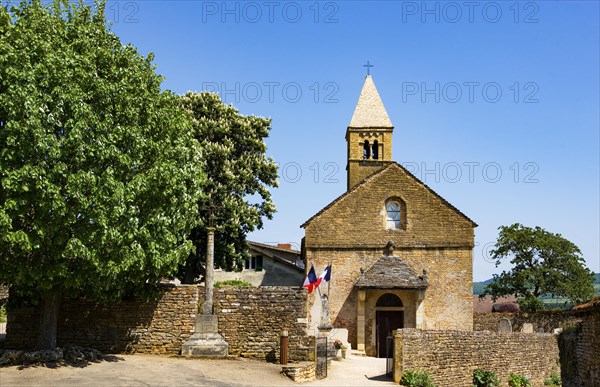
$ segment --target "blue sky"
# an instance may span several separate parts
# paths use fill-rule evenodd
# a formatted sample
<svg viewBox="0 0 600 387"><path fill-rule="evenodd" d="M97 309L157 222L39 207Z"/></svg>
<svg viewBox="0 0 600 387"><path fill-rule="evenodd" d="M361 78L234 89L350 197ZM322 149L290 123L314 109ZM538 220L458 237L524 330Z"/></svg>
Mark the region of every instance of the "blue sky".
<svg viewBox="0 0 600 387"><path fill-rule="evenodd" d="M154 51L158 72L167 77L163 86L176 92L217 90L226 102L234 104L241 112L273 118L268 154L280 164L280 187L272 192L279 212L262 229L249 235L252 240L268 243L289 242L299 245L303 232L299 225L346 190L344 136L364 80L366 60L375 65L371 73L394 126L394 160L404 164L429 186L478 223L474 261L474 280L484 280L499 270L485 258L485 252L496 239L498 226L517 222L562 234L580 247L591 269L600 273L599 110L599 3L594 1L455 2L419 1L228 1L109 1L106 15L113 23L112 29L124 43L132 43L144 54Z"/></svg>

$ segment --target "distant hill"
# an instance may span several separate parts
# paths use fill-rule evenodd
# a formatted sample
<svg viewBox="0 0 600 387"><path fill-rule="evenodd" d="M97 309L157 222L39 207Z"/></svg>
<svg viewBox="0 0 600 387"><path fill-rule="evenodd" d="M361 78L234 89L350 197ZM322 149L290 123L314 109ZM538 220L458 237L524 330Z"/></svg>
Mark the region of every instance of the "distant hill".
<svg viewBox="0 0 600 387"><path fill-rule="evenodd" d="M473 294L475 295L479 295L483 293L484 289L488 284L492 282L492 279L488 279L488 280L481 282L474 282L473 285Z"/></svg>
<svg viewBox="0 0 600 387"><path fill-rule="evenodd" d="M492 279L488 279L488 280L480 282L474 282L473 285L473 293L474 295L478 295L482 294L484 289L486 285L492 282ZM595 278L594 287L598 295L599 294L600 296L600 273L596 273Z"/></svg>

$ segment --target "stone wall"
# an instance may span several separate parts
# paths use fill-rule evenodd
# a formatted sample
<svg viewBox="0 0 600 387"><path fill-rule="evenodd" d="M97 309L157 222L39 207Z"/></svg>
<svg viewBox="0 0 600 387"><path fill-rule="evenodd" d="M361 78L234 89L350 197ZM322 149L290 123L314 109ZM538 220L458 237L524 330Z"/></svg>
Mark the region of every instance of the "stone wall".
<svg viewBox="0 0 600 387"><path fill-rule="evenodd" d="M159 300L147 302L139 299L126 300L119 304L107 305L87 301L68 299L63 301L60 309L57 340L59 345L72 344L96 348L102 351L117 353L138 353L179 354L182 345L193 333L198 307L203 300L203 288L193 285L163 287ZM285 326L289 331L289 360L294 361L307 360L312 356L311 351L314 346L314 338L306 337L306 292L300 288L278 287L262 287L258 288L229 288L215 289L215 312L219 318L219 330L229 344L232 355L272 360L279 359L279 336ZM35 345L39 320L38 306L9 307L8 316L6 348L28 349Z"/></svg>
<svg viewBox="0 0 600 387"><path fill-rule="evenodd" d="M313 381L316 379L316 364L315 360L310 362L297 363L295 364L282 366L282 374L288 377L294 381L298 383L303 383Z"/></svg>
<svg viewBox="0 0 600 387"><path fill-rule="evenodd" d="M532 323L534 332L541 330L546 333L552 333L555 328L563 328L576 325L581 322L581 318L568 311L543 311L532 313L523 312L513 313L481 313L473 315L473 329L476 331L488 331L497 332L500 320L505 318L511 321L513 332L520 332L524 323Z"/></svg>
<svg viewBox="0 0 600 387"><path fill-rule="evenodd" d="M214 307L215 314L219 315L219 330L229 345L229 351L230 355L263 359L274 361L279 358L279 351L280 333L286 327L289 334L289 361L308 360L314 343L306 334L307 330L306 317L306 291L299 287L226 287L215 290L214 295L215 300Z"/></svg>
<svg viewBox="0 0 600 387"><path fill-rule="evenodd" d="M600 386L600 296L583 307L578 307L575 313L581 320L581 324L577 332L577 339L574 354L574 377L572 383L564 384L566 386L574 386L578 385L586 387L595 387Z"/></svg>
<svg viewBox="0 0 600 387"><path fill-rule="evenodd" d="M517 333L503 334L487 332L445 331L424 331L413 329L399 330L395 338L394 380L398 383L403 372L409 370L426 370L430 372L434 383L441 386L472 386L472 372L478 368L495 372L501 380L502 385L506 384L510 373L525 375L532 380L534 386L543 385L544 380L550 377L551 373L559 370L559 352L556 336L549 334L531 334Z"/></svg>
<svg viewBox="0 0 600 387"><path fill-rule="evenodd" d="M194 331L198 301L198 286L163 286L157 300L146 302L140 299L130 299L118 304L105 304L82 300L66 299L62 301L59 316L57 338L58 345L71 344L95 348L105 352L118 353L145 353L178 354L182 345ZM32 349L35 345L40 317L38 306L31 306L16 308L9 305L6 344L6 348Z"/></svg>

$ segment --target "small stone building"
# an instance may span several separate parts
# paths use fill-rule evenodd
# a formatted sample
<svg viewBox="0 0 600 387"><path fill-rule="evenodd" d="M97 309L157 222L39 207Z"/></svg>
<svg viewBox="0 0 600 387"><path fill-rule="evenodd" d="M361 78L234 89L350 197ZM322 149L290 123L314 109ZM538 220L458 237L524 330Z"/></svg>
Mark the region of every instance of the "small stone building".
<svg viewBox="0 0 600 387"><path fill-rule="evenodd" d="M329 263L333 266L329 297L331 318L335 328L348 328L349 340L353 348L361 350L372 356L383 354L385 338L395 329L404 328L473 330L472 256L475 222L469 218L392 159L392 135L394 130L371 76L367 76L351 121L346 131L347 153L347 191L301 225L305 230L302 246L302 253L308 268L313 264L319 274ZM313 326L318 317L313 306L310 318ZM315 305L315 296L311 295L310 302Z"/></svg>
<svg viewBox="0 0 600 387"><path fill-rule="evenodd" d="M294 250L290 244L279 244L275 246L251 241L247 241L247 247L251 258L245 260L242 270L238 272L215 269L214 276L215 281L235 280L239 279L250 283L254 286L301 286L304 279L304 264L301 258L300 251Z"/></svg>

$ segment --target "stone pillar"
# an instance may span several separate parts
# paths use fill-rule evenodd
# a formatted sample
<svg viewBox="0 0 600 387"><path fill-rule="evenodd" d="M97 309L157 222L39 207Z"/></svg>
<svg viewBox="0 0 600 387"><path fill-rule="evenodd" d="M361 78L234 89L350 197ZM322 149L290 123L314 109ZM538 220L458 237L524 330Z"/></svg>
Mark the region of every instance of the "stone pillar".
<svg viewBox="0 0 600 387"><path fill-rule="evenodd" d="M416 293L416 325L415 325L417 329L428 329L425 325L425 307L424 309L425 290L417 290Z"/></svg>
<svg viewBox="0 0 600 387"><path fill-rule="evenodd" d="M358 300L357 323L357 350L365 352L365 328L366 318L365 313L366 290L358 290Z"/></svg>
<svg viewBox="0 0 600 387"><path fill-rule="evenodd" d="M203 315L213 315L213 299L214 277L214 227L207 227L207 251L206 256L205 279L205 300L202 309Z"/></svg>
<svg viewBox="0 0 600 387"><path fill-rule="evenodd" d="M207 244L207 252L205 274L205 301L202 307L202 315L197 316L195 330L189 340L182 345L181 355L191 357L223 357L228 355L228 344L218 332L218 316L213 314L214 260L214 228L210 227L206 229L208 233Z"/></svg>

